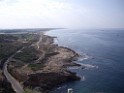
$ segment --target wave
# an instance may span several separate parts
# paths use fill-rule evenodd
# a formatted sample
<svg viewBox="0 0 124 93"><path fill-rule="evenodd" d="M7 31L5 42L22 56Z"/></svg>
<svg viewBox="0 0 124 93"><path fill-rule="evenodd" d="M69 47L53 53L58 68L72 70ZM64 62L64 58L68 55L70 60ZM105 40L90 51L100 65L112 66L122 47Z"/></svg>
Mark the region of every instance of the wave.
<svg viewBox="0 0 124 93"><path fill-rule="evenodd" d="M85 69L94 68L98 68L98 66L89 64L84 64L80 63L82 64L80 65L85 67Z"/></svg>
<svg viewBox="0 0 124 93"><path fill-rule="evenodd" d="M83 75L81 78L81 81L85 81L86 79L85 75L84 77Z"/></svg>

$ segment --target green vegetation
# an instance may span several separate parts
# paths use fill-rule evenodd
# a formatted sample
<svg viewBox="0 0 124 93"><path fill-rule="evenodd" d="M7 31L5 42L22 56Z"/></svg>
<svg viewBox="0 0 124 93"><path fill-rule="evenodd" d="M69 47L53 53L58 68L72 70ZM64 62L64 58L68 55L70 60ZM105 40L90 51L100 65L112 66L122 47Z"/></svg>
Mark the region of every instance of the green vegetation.
<svg viewBox="0 0 124 93"><path fill-rule="evenodd" d="M25 63L19 60L11 60L10 62L12 66L17 67L21 67L25 65Z"/></svg>
<svg viewBox="0 0 124 93"><path fill-rule="evenodd" d="M15 42L16 43L0 43L0 59L10 56L12 54L22 47L23 46L19 43Z"/></svg>
<svg viewBox="0 0 124 93"><path fill-rule="evenodd" d="M37 42L39 40L40 36L36 34L20 34L22 35L19 34L14 35L16 36L21 40L29 43L30 44Z"/></svg>
<svg viewBox="0 0 124 93"><path fill-rule="evenodd" d="M2 34L0 34L0 41L3 42L1 41L5 41L9 40L7 41L11 40L9 41L13 40L17 40L19 38L12 35Z"/></svg>
<svg viewBox="0 0 124 93"><path fill-rule="evenodd" d="M29 64L28 67L29 67L34 71L40 70L45 66L42 64Z"/></svg>
<svg viewBox="0 0 124 93"><path fill-rule="evenodd" d="M39 35L33 34L0 34L0 59L2 62L0 64L1 69L3 65L5 60L11 55L13 54L18 50L25 46L27 47L31 45L33 43L37 41L38 41L39 37ZM23 58L22 59L23 61L28 62L36 59L36 57L35 53L36 53L34 49L30 48L28 50L28 48L24 50L26 52L22 53L19 53L16 57L19 59ZM28 52L31 51L33 52ZM24 53L24 58L23 56ZM34 55L33 53L34 51Z"/></svg>
<svg viewBox="0 0 124 93"><path fill-rule="evenodd" d="M16 52L16 51L24 46L24 44L20 42L18 42L18 37L12 35L8 35L4 34L6 35L0 35L0 57L1 63L0 64L1 70L5 61L8 57Z"/></svg>
<svg viewBox="0 0 124 93"><path fill-rule="evenodd" d="M19 67L23 66L25 63L23 62L30 62L36 59L37 59L36 53L38 53L33 47L29 47L31 44L37 42L39 38L39 35L33 34L0 34L0 69L2 69L5 61L12 55L17 52L17 51L23 47L26 47L26 49L25 49L21 52L16 55L15 57L18 57L16 58L20 60L16 60L14 61L13 59L12 63L13 65L11 66ZM12 89L10 83L6 82L6 80L3 81L3 79L0 79L0 89L0 93L15 93ZM34 93L36 92L27 91L24 93ZM2 74L0 74L0 78L2 77ZM22 60L24 61L19 61Z"/></svg>
<svg viewBox="0 0 124 93"><path fill-rule="evenodd" d="M9 82L8 83L5 79L2 81L0 81L0 93L15 93L12 88Z"/></svg>
<svg viewBox="0 0 124 93"><path fill-rule="evenodd" d="M1 34L0 37L0 59L7 57L18 50L19 49L25 45L27 44L23 43L24 41L28 41L26 42L28 45L36 41L37 39L38 41L38 36L37 35L29 34L24 34L18 35L20 34L15 35L11 35L7 34L9 35L5 34Z"/></svg>
<svg viewBox="0 0 124 93"><path fill-rule="evenodd" d="M22 93L35 93L30 89L24 89L26 90Z"/></svg>
<svg viewBox="0 0 124 93"><path fill-rule="evenodd" d="M37 54L39 53L34 47L30 46L31 47L28 47L24 49L20 52L14 56L14 58L22 61L26 63L30 63L38 58Z"/></svg>
<svg viewBox="0 0 124 93"><path fill-rule="evenodd" d="M28 88L25 89L24 93L40 93L34 90L32 90ZM41 93L41 92L40 92Z"/></svg>

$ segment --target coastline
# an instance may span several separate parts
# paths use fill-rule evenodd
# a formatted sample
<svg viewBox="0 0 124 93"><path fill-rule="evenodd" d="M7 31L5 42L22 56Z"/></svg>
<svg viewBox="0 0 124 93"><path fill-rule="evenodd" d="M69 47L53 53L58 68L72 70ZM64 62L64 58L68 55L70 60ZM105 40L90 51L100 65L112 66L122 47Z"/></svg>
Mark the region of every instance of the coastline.
<svg viewBox="0 0 124 93"><path fill-rule="evenodd" d="M81 56L73 50L67 47L62 46L58 46L60 45L54 43L54 38L57 38L47 35L43 34L46 32L39 32L41 33L36 33L34 34L40 36L38 41L26 47L22 51L17 53L10 61L8 67L9 71L12 75L15 78L21 83L25 91L27 89L32 89L33 91L37 91L45 93L49 93L52 89L57 87L62 84L72 81L80 80L81 79L80 77L76 75L76 73L69 71L68 67L78 66L82 66L73 62L79 59L78 58Z"/></svg>
<svg viewBox="0 0 124 93"><path fill-rule="evenodd" d="M75 52L75 51L71 49L66 47L60 46L58 44L54 44L54 38L56 38L51 36L45 35L42 34L42 41L40 41L39 45L40 45L38 49L43 52L44 52L44 57L43 57L39 60L39 64L41 61L41 65L43 62L44 66L40 72L41 72L40 74L38 70L37 73L33 74L30 75L28 81L27 79L25 83L24 81L24 86L26 87L30 86L31 87L35 90L37 91L41 91L46 93L50 91L52 89L64 83L77 80L80 80L80 77L77 76L76 73L72 72L67 69L70 66L81 66L78 64L72 62L78 60L79 54ZM48 48L47 52L44 48L48 47Z"/></svg>

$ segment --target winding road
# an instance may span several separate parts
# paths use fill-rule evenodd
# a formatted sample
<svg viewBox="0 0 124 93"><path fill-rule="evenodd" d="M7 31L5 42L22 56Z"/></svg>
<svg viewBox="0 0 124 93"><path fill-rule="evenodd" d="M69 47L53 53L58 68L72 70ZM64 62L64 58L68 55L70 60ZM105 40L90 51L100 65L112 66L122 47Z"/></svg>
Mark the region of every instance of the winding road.
<svg viewBox="0 0 124 93"><path fill-rule="evenodd" d="M17 80L9 73L7 68L8 64L13 57L18 53L24 49L26 47L24 47L20 49L15 53L8 58L5 62L3 68L3 72L5 76L8 81L9 82L10 82L12 87L16 93L24 93L25 92L22 85L17 81L19 80ZM40 43L42 40L42 38L43 32L39 35L41 36L38 42L36 42L36 45L39 50L40 47ZM34 46L34 44L30 45L33 46Z"/></svg>
<svg viewBox="0 0 124 93"><path fill-rule="evenodd" d="M6 78L11 84L12 87L16 93L24 93L24 91L22 85L9 73L7 69L7 66L11 59L19 52L23 49L24 49L24 47L19 50L14 54L9 57L4 64L3 68L3 72Z"/></svg>

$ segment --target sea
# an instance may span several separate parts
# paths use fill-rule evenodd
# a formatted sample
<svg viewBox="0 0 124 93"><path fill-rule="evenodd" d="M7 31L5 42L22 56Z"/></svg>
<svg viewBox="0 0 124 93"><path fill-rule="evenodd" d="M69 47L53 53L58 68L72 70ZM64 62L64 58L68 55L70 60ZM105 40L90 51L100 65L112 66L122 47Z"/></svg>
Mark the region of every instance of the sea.
<svg viewBox="0 0 124 93"><path fill-rule="evenodd" d="M56 29L58 30L54 30L46 32L47 35L53 36L57 36L56 40L55 38L55 43L60 44L58 45L68 47L74 50L78 53L84 57L82 58L75 62L82 64L86 67L83 69L77 68L69 69L72 71L78 73L76 74L82 78L80 79L82 80L78 81L69 82L59 86L51 91L50 93L67 93L67 91L70 87L71 88L73 89L73 93L124 93L124 29Z"/></svg>

